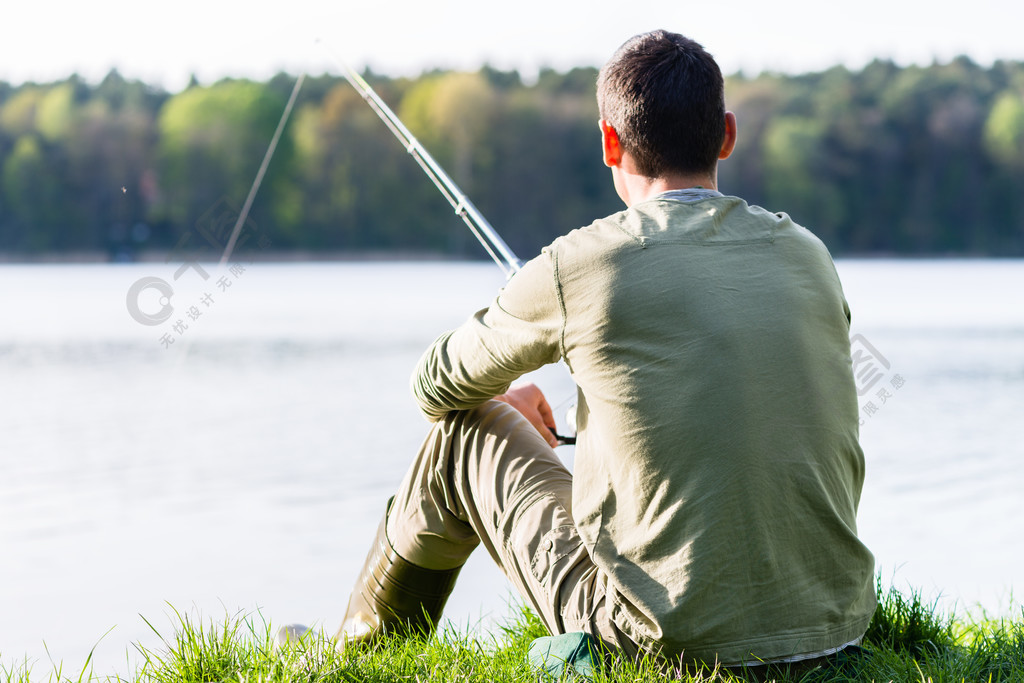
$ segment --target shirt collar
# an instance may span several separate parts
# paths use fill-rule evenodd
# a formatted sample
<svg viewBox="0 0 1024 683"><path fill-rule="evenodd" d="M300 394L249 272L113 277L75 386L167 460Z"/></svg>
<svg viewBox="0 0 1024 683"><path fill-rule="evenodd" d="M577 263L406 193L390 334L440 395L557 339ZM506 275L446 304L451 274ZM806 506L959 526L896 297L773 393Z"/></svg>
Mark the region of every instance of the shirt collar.
<svg viewBox="0 0 1024 683"><path fill-rule="evenodd" d="M692 187L690 188L668 190L657 195L651 199L667 199L685 202L694 202L709 198L725 196L716 190L699 187Z"/></svg>

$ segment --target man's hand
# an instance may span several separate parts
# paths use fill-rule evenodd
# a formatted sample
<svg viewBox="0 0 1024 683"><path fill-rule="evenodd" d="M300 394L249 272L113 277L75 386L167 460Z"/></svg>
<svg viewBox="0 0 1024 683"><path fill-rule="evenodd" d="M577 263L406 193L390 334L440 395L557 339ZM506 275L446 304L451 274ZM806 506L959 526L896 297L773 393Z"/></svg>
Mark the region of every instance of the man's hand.
<svg viewBox="0 0 1024 683"><path fill-rule="evenodd" d="M525 383L511 387L508 392L494 398L510 405L520 412L537 430L553 449L560 443L553 433L556 423L551 408L539 387L532 383Z"/></svg>

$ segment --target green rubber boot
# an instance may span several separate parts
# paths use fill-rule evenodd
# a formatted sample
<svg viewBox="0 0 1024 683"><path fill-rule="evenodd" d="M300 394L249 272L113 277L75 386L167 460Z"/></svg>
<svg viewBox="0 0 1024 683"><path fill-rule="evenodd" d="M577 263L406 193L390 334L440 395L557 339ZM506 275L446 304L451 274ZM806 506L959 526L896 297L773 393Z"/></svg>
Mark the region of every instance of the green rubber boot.
<svg viewBox="0 0 1024 683"><path fill-rule="evenodd" d="M386 535L387 514L385 514L351 596L342 625L336 637L338 647L371 642L385 632L417 632L428 634L433 630L453 589L461 567L445 570L426 569L410 563L397 554Z"/></svg>

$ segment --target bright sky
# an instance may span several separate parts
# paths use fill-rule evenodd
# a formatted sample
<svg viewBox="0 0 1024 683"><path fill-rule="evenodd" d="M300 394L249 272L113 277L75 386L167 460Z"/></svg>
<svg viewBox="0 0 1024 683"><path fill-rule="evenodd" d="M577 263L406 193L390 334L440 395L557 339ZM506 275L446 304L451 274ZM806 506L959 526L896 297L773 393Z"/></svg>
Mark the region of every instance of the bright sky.
<svg viewBox="0 0 1024 683"><path fill-rule="evenodd" d="M415 75L427 67L475 69L486 61L501 69L518 68L528 77L543 65L558 68L600 64L630 35L655 28L667 28L695 38L716 56L726 73L778 70L792 73L819 70L841 63L856 69L876 57L891 58L901 64L925 64L966 54L985 66L996 59L1024 60L1024 3L1019 0L975 0L967 4L914 0L861 0L855 3L789 0L734 0L722 3L679 0L586 1L528 0L489 2L481 0L289 0L267 3L254 0L178 0L172 3L148 0L18 1L6 2L0 20L0 80L11 82L60 80L75 72L95 83L114 66L127 76L175 90L184 86L192 72L204 83L226 76L265 78L280 70L336 71L322 46L358 68L366 65L390 75Z"/></svg>

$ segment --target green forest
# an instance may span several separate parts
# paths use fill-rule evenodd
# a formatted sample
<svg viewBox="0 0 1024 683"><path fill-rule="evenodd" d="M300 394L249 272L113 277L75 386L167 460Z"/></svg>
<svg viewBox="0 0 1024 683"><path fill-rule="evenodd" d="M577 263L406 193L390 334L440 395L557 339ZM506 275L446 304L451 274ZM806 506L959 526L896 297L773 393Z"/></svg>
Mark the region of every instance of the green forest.
<svg viewBox="0 0 1024 683"><path fill-rule="evenodd" d="M803 75L728 76L726 105L738 115L741 136L735 153L720 169L720 189L773 211L784 211L820 236L835 255L1024 256L1024 62L998 62L985 68L964 57L928 66L902 66L878 60L856 71L841 67ZM75 76L50 84L0 84L0 253L6 261L87 255L112 261L150 258L184 248L196 250L223 239L225 215L238 215L296 79L283 72L265 82L227 79L170 93L111 71L99 84ZM532 79L485 66L476 72L432 71L413 78L392 78L367 71L363 74L451 175L516 252L527 258L558 235L622 207L600 158L594 87L597 69L543 70ZM241 249L330 255L344 253L438 254L485 259L484 252L424 174L357 93L340 76L307 77L252 209Z"/></svg>

